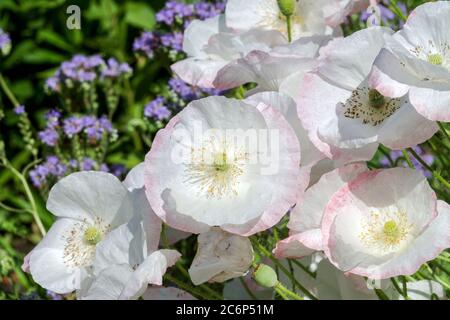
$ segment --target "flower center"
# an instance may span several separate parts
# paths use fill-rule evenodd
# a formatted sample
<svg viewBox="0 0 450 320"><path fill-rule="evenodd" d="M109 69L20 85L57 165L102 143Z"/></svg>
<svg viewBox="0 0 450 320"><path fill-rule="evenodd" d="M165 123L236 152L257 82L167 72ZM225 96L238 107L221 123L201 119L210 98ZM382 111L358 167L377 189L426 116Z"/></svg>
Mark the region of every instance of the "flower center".
<svg viewBox="0 0 450 320"><path fill-rule="evenodd" d="M438 54L429 54L427 58L428 62L434 65L442 65L443 63L443 59L442 55Z"/></svg>
<svg viewBox="0 0 450 320"><path fill-rule="evenodd" d="M374 108L378 108L382 107L385 103L385 97L379 93L376 89L370 89L368 93L370 106Z"/></svg>
<svg viewBox="0 0 450 320"><path fill-rule="evenodd" d="M230 167L230 165L231 164L227 163L227 156L226 152L220 152L222 153L217 153L214 158L214 163L213 165L215 170L218 171L223 172L227 171Z"/></svg>
<svg viewBox="0 0 450 320"><path fill-rule="evenodd" d="M84 239L88 244L92 245L96 245L101 240L102 236L101 232L96 227L92 226L91 226L87 228L84 233Z"/></svg>
<svg viewBox="0 0 450 320"><path fill-rule="evenodd" d="M68 229L62 237L62 239L65 243L63 256L64 262L68 267L75 268L88 266L92 263L95 256L96 245L110 229L110 225L105 223L102 218L96 217L93 222L87 222L86 220L77 222L73 224L72 228Z"/></svg>
<svg viewBox="0 0 450 320"><path fill-rule="evenodd" d="M341 103L341 106L345 109L343 114L346 118L357 119L361 120L363 124L371 124L372 126L376 126L382 123L386 119L396 112L402 106L402 100L398 98L391 99L385 97L376 90L368 87L366 82L363 82L360 86L353 91L345 103Z"/></svg>
<svg viewBox="0 0 450 320"><path fill-rule="evenodd" d="M363 243L367 247L376 251L380 254L384 254L396 251L403 245L411 232L413 226L408 221L407 213L396 208L394 209L386 209L384 210L371 212L362 226L362 231L359 236Z"/></svg>
<svg viewBox="0 0 450 320"><path fill-rule="evenodd" d="M395 238L398 236L398 232L399 230L397 224L394 220L389 220L384 224L383 231L386 236L391 238Z"/></svg>
<svg viewBox="0 0 450 320"><path fill-rule="evenodd" d="M225 196L236 196L240 178L244 172L243 167L247 158L246 153L242 152L235 153L227 151L225 142L219 149L221 151L214 151L218 148L210 145L201 148L192 150L192 156L191 163L187 164L185 172L186 174L185 182L193 185L197 189L199 194L202 194L209 198L221 198Z"/></svg>

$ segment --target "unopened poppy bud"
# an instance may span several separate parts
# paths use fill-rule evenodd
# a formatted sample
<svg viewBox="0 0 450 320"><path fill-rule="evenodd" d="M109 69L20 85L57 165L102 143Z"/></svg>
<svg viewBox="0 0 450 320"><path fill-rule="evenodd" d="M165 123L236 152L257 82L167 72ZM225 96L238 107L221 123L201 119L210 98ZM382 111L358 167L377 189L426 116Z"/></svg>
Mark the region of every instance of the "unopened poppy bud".
<svg viewBox="0 0 450 320"><path fill-rule="evenodd" d="M296 0L277 0L277 3L280 10L283 15L287 17L290 16L292 16L294 13L296 4Z"/></svg>
<svg viewBox="0 0 450 320"><path fill-rule="evenodd" d="M258 284L263 287L270 288L275 287L278 282L278 280L276 272L270 266L263 264L259 264L256 268L253 274L253 277Z"/></svg>

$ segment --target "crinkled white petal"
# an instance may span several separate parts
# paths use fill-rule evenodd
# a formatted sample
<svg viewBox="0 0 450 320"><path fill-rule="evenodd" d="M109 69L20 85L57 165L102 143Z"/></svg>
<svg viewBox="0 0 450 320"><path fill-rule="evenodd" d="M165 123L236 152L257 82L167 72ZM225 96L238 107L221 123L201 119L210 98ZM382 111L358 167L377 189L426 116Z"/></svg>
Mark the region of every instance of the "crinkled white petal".
<svg viewBox="0 0 450 320"><path fill-rule="evenodd" d="M111 174L102 172L87 171L74 173L57 182L50 191L47 203L47 209L55 215L59 217L65 217L82 221L94 222L97 219L101 219L103 223L109 224L112 226L118 226L128 221L132 213L131 203L128 197L128 191L118 179Z"/></svg>
<svg viewBox="0 0 450 320"><path fill-rule="evenodd" d="M211 230L198 236L198 249L191 266L189 272L192 282L196 285L206 282L223 282L229 279L242 276L246 273L251 265L253 258L253 250L249 239L245 237L230 234L217 228L212 228Z"/></svg>

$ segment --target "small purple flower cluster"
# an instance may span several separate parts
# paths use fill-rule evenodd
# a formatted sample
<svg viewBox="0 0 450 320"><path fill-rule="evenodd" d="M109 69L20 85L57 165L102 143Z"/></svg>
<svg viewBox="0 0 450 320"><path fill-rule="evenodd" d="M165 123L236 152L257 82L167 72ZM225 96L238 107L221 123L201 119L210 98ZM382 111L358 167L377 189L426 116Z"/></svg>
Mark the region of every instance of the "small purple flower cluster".
<svg viewBox="0 0 450 320"><path fill-rule="evenodd" d="M145 55L150 58L153 58L156 50L161 47L169 51L177 53L182 53L183 35L183 31L189 24L193 20L197 19L204 20L215 16L225 11L225 1L221 0L210 2L200 2L193 4L186 4L175 1L170 1L166 2L165 7L156 14L156 19L162 29L167 28L174 32L163 32L159 31L153 32L143 32L139 38L135 39L133 46L134 51Z"/></svg>
<svg viewBox="0 0 450 320"><path fill-rule="evenodd" d="M398 23L394 23L394 19L396 18L396 14L393 12L388 8L389 4L389 0L382 0L378 5L378 6L380 10L380 15L381 21L385 26L389 26L393 28L400 28L403 26L404 22L400 20ZM360 20L363 22L367 22L367 21L371 15L370 10L366 10L361 13ZM406 6L403 2L397 2L398 6L404 15L407 15L407 11Z"/></svg>
<svg viewBox="0 0 450 320"><path fill-rule="evenodd" d="M164 24L170 27L175 23L182 24L186 27L188 23L194 19L198 19L203 20L213 17L221 13L225 10L225 1L218 0L220 1L208 2L198 2L194 4L188 4L180 3L176 1L170 1L166 2L165 7L160 11L156 14L156 19L159 23Z"/></svg>
<svg viewBox="0 0 450 320"><path fill-rule="evenodd" d="M5 32L0 28L0 50L2 55L5 56L10 53L11 47L11 40L9 34Z"/></svg>
<svg viewBox="0 0 450 320"><path fill-rule="evenodd" d="M124 75L130 75L132 74L132 70L130 66L126 63L120 63L114 58L109 58L106 63L104 68L102 69L101 74L102 78L118 78Z"/></svg>
<svg viewBox="0 0 450 320"><path fill-rule="evenodd" d="M421 146L416 146L412 148L430 167L434 162L434 157L426 152ZM400 165L404 167L408 167L408 163L403 159L398 159L403 157L403 153L399 150L395 150L390 152L390 156L392 161L396 162ZM432 174L422 166L415 158L411 156L410 159L416 170L422 172L425 177L430 178ZM389 159L386 156L380 159L380 164L386 168L391 167Z"/></svg>
<svg viewBox="0 0 450 320"><path fill-rule="evenodd" d="M168 120L171 116L173 111L177 111L183 107L189 102L206 96L219 95L223 94L223 91L212 89L196 87L189 85L179 78L175 76L169 80L168 85L170 92L169 98L162 96L158 96L147 104L144 109L144 113L145 117L159 121Z"/></svg>
<svg viewBox="0 0 450 320"><path fill-rule="evenodd" d="M105 115L99 118L90 115L84 116L72 116L63 120L61 118L61 113L57 110L50 110L46 115L47 125L45 129L39 132L39 139L45 144L49 146L56 146L60 138L61 133L65 136L70 139L76 135L83 132L86 134L87 139L90 144L95 144L101 141L102 137L106 134L110 134L115 133L115 131L110 120Z"/></svg>
<svg viewBox="0 0 450 320"><path fill-rule="evenodd" d="M143 54L149 58L153 59L157 50L161 50L169 53L169 58L175 61L183 54L183 33L185 28L195 19L203 20L216 16L225 10L225 0L208 1L200 2L193 4L180 3L176 1L167 1L164 8L157 13L156 19L159 24L157 31L151 32L144 32L133 42L133 50L139 54ZM177 77L172 77L168 83L168 88L169 94L158 95L156 98L145 105L144 112L145 117L159 121L168 120L172 115L172 113L177 111L191 101L209 95L217 95L223 93L215 89L206 89L192 86ZM171 30L171 32L163 31L161 30Z"/></svg>
<svg viewBox="0 0 450 320"><path fill-rule="evenodd" d="M205 88L195 87L188 84L179 78L175 76L170 79L168 83L171 90L182 100L186 101L190 101L198 99L203 97L206 95L220 95L224 92L217 89L211 88Z"/></svg>
<svg viewBox="0 0 450 320"><path fill-rule="evenodd" d="M77 85L88 83L91 83L97 79L114 78L130 75L132 71L131 67L126 63L119 63L115 58L110 58L106 63L100 55L87 56L79 54L74 56L71 60L63 62L54 75L46 80L46 88L52 92L61 92L63 86L66 88L71 88Z"/></svg>
<svg viewBox="0 0 450 320"><path fill-rule="evenodd" d="M148 58L152 59L154 57L154 53L156 49L160 46L160 38L156 33L152 32L143 32L140 37L135 39L133 45L133 51L136 52L145 54Z"/></svg>
<svg viewBox="0 0 450 320"><path fill-rule="evenodd" d="M72 159L68 161L63 161L54 155L49 155L44 163L37 165L34 169L30 171L30 178L32 183L36 188L41 189L50 186L59 179L75 171L80 171L98 170L111 173L118 177L123 178L126 171L125 167L121 165L115 165L109 166L105 164L99 164L93 159L86 157L79 161Z"/></svg>
<svg viewBox="0 0 450 320"><path fill-rule="evenodd" d="M44 187L50 179L56 179L62 177L66 174L68 170L68 166L64 164L55 156L48 156L45 162L37 166L32 170L30 172L30 176L32 183L35 187L40 188Z"/></svg>
<svg viewBox="0 0 450 320"><path fill-rule="evenodd" d="M169 119L172 113L166 105L166 100L163 96L158 96L158 97L147 104L144 109L144 114L146 117L161 121Z"/></svg>

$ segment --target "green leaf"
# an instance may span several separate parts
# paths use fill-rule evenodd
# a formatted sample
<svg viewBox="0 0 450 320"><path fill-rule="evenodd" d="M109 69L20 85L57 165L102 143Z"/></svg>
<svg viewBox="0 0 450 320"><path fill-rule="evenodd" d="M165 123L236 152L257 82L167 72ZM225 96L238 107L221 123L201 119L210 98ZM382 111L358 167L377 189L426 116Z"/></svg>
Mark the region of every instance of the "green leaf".
<svg viewBox="0 0 450 320"><path fill-rule="evenodd" d="M90 20L105 19L111 19L111 17L117 14L119 9L117 5L114 1L110 0L100 0L99 2L97 1L91 1L90 4L89 8L85 14L86 18Z"/></svg>
<svg viewBox="0 0 450 320"><path fill-rule="evenodd" d="M35 46L32 40L25 40L20 43L14 47L11 53L7 58L2 64L2 66L6 69L7 69L12 66L21 62L23 58L24 55L31 51L35 49Z"/></svg>
<svg viewBox="0 0 450 320"><path fill-rule="evenodd" d="M144 3L132 2L127 2L125 8L126 13L125 20L128 24L132 26L149 30L153 29L156 23L154 11L148 5Z"/></svg>
<svg viewBox="0 0 450 320"><path fill-rule="evenodd" d="M54 64L59 63L65 60L65 56L46 49L40 49L38 48L24 55L23 60L24 63L33 64L38 64L45 63Z"/></svg>
<svg viewBox="0 0 450 320"><path fill-rule="evenodd" d="M32 83L31 80L25 79L14 82L11 86L12 91L16 94L17 98L22 101L27 99L31 97L32 96L34 92L34 88Z"/></svg>
<svg viewBox="0 0 450 320"><path fill-rule="evenodd" d="M60 49L70 52L74 52L74 47L70 44L62 37L58 34L51 30L48 30L44 29L39 31L37 35L37 39L38 41L47 43L52 45Z"/></svg>
<svg viewBox="0 0 450 320"><path fill-rule="evenodd" d="M20 4L20 8L22 11L26 11L38 9L49 9L58 7L66 2L66 0L22 0Z"/></svg>

